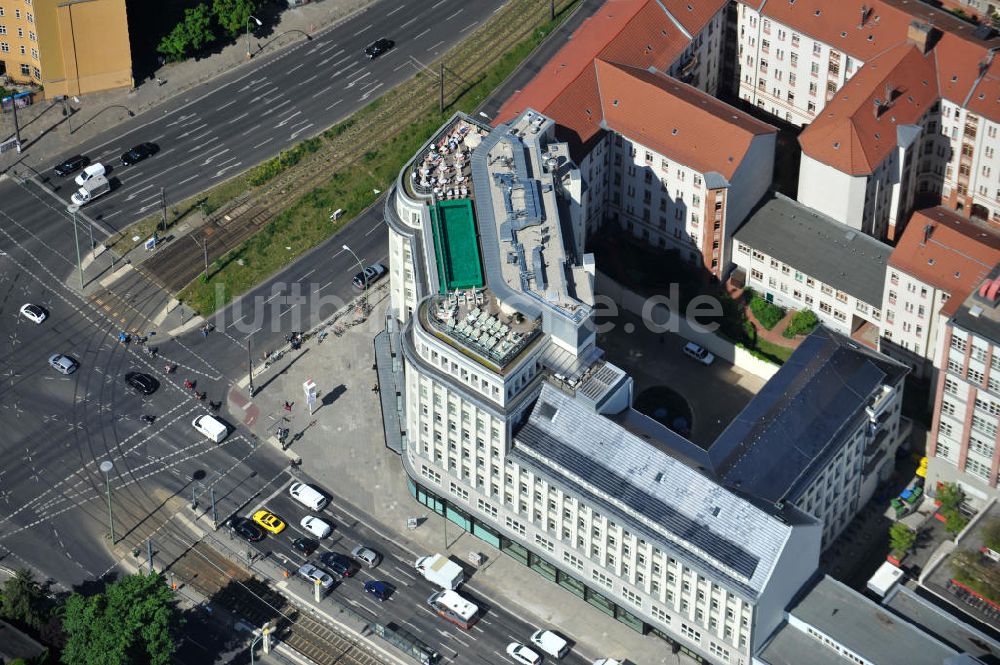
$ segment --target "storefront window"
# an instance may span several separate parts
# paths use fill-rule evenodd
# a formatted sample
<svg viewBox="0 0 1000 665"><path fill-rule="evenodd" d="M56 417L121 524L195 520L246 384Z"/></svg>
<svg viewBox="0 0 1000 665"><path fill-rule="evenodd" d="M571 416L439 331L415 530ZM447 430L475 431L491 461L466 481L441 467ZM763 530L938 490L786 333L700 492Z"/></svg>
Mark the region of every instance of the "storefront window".
<svg viewBox="0 0 1000 665"><path fill-rule="evenodd" d="M444 515L444 502L432 493L417 485L417 492L416 497L418 501L440 515Z"/></svg>
<svg viewBox="0 0 1000 665"><path fill-rule="evenodd" d="M545 561L532 553L530 556L530 567L547 579L551 581L556 581L557 577L557 571L556 567Z"/></svg>
<svg viewBox="0 0 1000 665"><path fill-rule="evenodd" d="M502 537L501 544L502 551L524 565L528 565L528 550L519 544Z"/></svg>
<svg viewBox="0 0 1000 665"><path fill-rule="evenodd" d="M447 507L447 518L454 523L460 526L467 531L471 530L471 518L464 512L454 508L450 504Z"/></svg>
<svg viewBox="0 0 1000 665"><path fill-rule="evenodd" d="M585 598L586 592L586 588L583 583L568 575L559 570L558 575L558 584L581 598Z"/></svg>
<svg viewBox="0 0 1000 665"><path fill-rule="evenodd" d="M645 634L645 624L637 617L620 607L618 607L616 613L616 617L618 620L641 634Z"/></svg>
<svg viewBox="0 0 1000 665"><path fill-rule="evenodd" d="M613 617L615 614L615 604L607 598L593 590L588 588L586 591L586 601L603 612Z"/></svg>
<svg viewBox="0 0 1000 665"><path fill-rule="evenodd" d="M490 528L474 521L472 532L473 534L499 550L501 546L501 540L499 534Z"/></svg>

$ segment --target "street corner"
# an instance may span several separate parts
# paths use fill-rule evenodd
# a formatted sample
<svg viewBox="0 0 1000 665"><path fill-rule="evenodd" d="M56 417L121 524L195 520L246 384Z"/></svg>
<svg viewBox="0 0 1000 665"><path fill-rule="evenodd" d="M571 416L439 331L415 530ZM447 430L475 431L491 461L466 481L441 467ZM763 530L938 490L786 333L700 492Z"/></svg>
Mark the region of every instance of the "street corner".
<svg viewBox="0 0 1000 665"><path fill-rule="evenodd" d="M260 416L260 408L237 387L231 387L227 396L227 400L230 412L235 416L241 419L241 422L247 427L252 428Z"/></svg>

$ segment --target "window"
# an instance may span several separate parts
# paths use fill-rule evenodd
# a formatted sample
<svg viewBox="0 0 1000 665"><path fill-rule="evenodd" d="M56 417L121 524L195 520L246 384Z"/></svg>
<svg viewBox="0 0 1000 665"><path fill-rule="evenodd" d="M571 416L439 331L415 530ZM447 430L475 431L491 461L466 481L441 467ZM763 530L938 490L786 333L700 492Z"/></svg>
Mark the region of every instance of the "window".
<svg viewBox="0 0 1000 665"><path fill-rule="evenodd" d="M0 35L5 35L7 34L6 27L5 25L0 24Z"/></svg>
<svg viewBox="0 0 1000 665"><path fill-rule="evenodd" d="M29 76L30 74L30 69L29 65L25 64L21 64L20 69L22 75L25 76Z"/></svg>
<svg viewBox="0 0 1000 665"><path fill-rule="evenodd" d="M971 458L967 458L965 469L967 472L988 480L990 473L990 467Z"/></svg>
<svg viewBox="0 0 1000 665"><path fill-rule="evenodd" d="M9 53L10 50L9 45L7 42L0 42L0 52L5 53Z"/></svg>

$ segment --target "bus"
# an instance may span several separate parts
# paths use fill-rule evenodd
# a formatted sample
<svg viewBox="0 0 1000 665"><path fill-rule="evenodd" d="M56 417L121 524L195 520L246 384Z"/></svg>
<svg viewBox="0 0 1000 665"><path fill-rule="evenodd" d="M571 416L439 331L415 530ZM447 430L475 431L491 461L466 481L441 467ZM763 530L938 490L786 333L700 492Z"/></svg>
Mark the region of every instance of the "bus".
<svg viewBox="0 0 1000 665"><path fill-rule="evenodd" d="M452 590L443 590L433 594L426 600L439 616L465 629L469 629L475 622L478 617L479 608L473 603Z"/></svg>

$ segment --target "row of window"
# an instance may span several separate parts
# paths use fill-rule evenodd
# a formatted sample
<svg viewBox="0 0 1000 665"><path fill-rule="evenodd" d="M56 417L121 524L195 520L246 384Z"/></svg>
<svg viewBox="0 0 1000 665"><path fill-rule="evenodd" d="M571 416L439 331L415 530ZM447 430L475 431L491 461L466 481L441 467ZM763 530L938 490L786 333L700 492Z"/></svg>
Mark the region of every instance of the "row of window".
<svg viewBox="0 0 1000 665"><path fill-rule="evenodd" d="M7 28L5 24L0 24L0 35L7 35L8 33ZM28 31L29 39L31 41L37 41L37 37L35 31ZM24 38L24 32L23 28L19 27L16 29L16 33L19 38Z"/></svg>
<svg viewBox="0 0 1000 665"><path fill-rule="evenodd" d="M10 53L11 49L9 43L0 41L0 53ZM30 52L33 59L38 60L39 58L39 53L36 48L32 48ZM20 45L18 48L19 53L22 55L27 55L27 50L24 45Z"/></svg>

